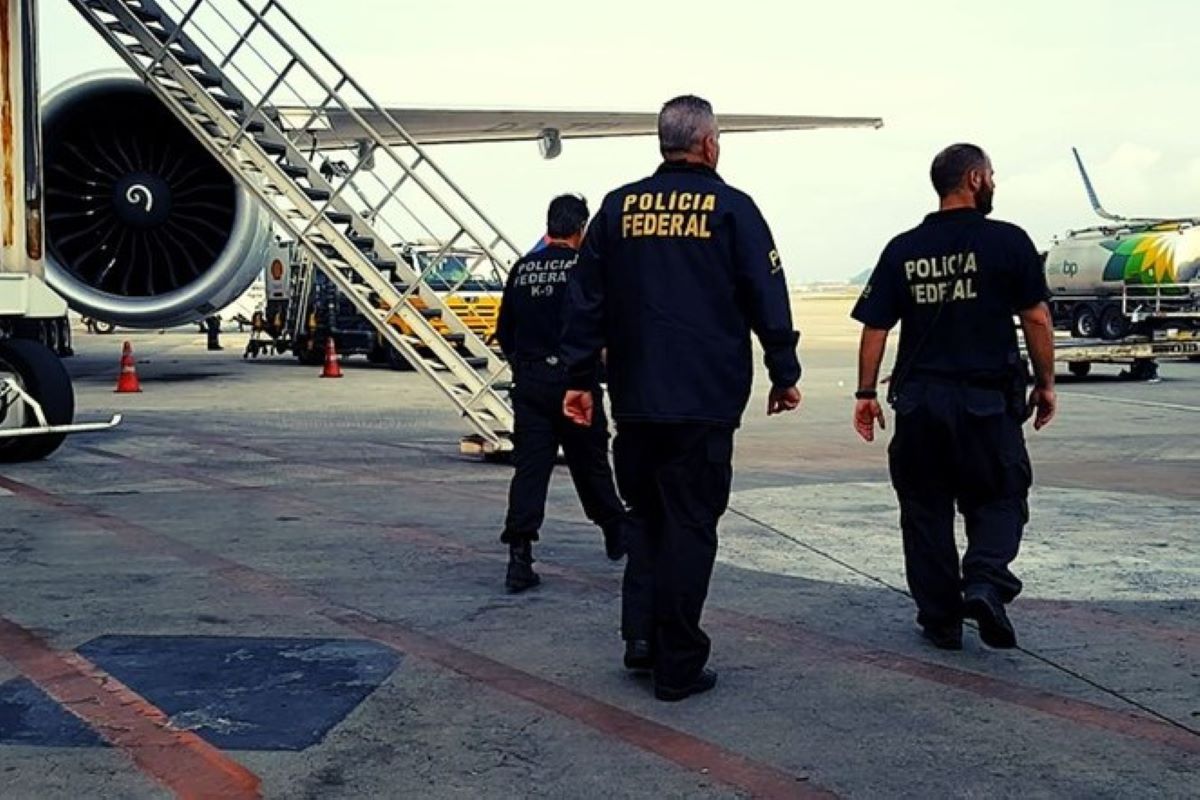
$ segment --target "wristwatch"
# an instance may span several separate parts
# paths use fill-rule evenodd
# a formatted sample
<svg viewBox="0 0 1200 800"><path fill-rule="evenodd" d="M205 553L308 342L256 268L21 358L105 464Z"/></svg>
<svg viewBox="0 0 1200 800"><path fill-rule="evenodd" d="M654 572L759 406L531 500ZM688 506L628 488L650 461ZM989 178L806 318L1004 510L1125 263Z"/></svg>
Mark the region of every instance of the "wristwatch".
<svg viewBox="0 0 1200 800"><path fill-rule="evenodd" d="M854 395L855 399L860 400L875 400L878 396L877 390L873 389L861 389L856 391Z"/></svg>

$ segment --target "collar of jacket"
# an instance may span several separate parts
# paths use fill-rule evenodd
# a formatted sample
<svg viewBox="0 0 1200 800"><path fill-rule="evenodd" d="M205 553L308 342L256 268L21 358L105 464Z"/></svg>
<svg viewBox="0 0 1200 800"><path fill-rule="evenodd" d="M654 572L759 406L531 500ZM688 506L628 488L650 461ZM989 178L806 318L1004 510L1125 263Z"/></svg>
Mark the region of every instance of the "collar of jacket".
<svg viewBox="0 0 1200 800"><path fill-rule="evenodd" d="M655 173L657 175L668 174L691 173L704 175L718 181L723 182L723 180L715 169L703 164L681 160L673 160L669 161L664 161L658 168Z"/></svg>
<svg viewBox="0 0 1200 800"><path fill-rule="evenodd" d="M963 207L943 211L940 210L927 215L924 220L926 224L934 224L946 222L953 222L969 220L980 220L984 219L984 215L975 208L967 207Z"/></svg>

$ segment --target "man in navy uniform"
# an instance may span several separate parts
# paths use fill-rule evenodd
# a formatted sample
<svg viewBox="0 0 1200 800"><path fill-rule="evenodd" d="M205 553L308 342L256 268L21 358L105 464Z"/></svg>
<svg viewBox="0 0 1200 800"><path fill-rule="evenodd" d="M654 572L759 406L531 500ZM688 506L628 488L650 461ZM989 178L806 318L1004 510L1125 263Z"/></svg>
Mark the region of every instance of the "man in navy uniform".
<svg viewBox="0 0 1200 800"><path fill-rule="evenodd" d="M900 345L889 391L896 415L896 430L888 451L892 481L899 500L907 581L918 608L918 623L935 647L961 650L963 617L977 620L983 642L998 649L1016 646L1016 634L1004 608L1023 588L1008 566L1017 554L1028 512L1027 497L1033 476L1021 426L1036 409L1035 430L1044 427L1055 415L1052 320L1046 302L1049 297L1041 258L1026 232L1012 224L989 220L994 188L993 166L982 148L958 143L941 151L932 162L931 177L941 209L888 243L852 315L862 324L855 429L867 441L873 441L875 424L885 425L875 389L889 329L901 323ZM1019 315L1036 378L1031 394L1012 319ZM968 544L961 566L954 536L955 503L964 518Z"/></svg>
<svg viewBox="0 0 1200 800"><path fill-rule="evenodd" d="M578 424L590 424L599 410L586 386L603 347L617 431L613 459L619 488L632 513L623 587L622 624L627 668L653 671L656 697L668 702L713 688L717 673L706 668L711 644L699 625L717 550L717 524L726 507L731 487L733 438L750 395L752 376L751 330L762 344L771 381L768 414L798 408L800 367L782 263L766 222L749 196L725 184L716 171L719 155L717 120L708 101L686 95L665 103L657 123L663 163L652 176L610 192L590 226L571 282L562 351L572 380L563 411Z"/></svg>
<svg viewBox="0 0 1200 800"><path fill-rule="evenodd" d="M540 578L533 569L532 542L539 539L549 484L560 444L586 516L603 529L607 557L618 561L624 554L624 521L627 513L616 492L608 459L608 432L596 370L585 383L598 410L589 426L581 428L565 420L561 411L568 376L559 356L567 278L575 265L590 211L582 197L566 195L555 198L549 205L545 246L519 260L511 269L503 295L496 337L513 370L514 442L515 473L510 486L508 511L501 540L511 548L505 586L515 593L539 584Z"/></svg>

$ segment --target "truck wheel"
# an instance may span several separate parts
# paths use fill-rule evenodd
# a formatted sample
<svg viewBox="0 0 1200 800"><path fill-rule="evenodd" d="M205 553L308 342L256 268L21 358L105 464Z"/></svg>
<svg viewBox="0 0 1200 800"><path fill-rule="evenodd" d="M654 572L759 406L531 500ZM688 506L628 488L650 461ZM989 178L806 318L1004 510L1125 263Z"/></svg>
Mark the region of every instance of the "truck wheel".
<svg viewBox="0 0 1200 800"><path fill-rule="evenodd" d="M1099 330L1099 316L1094 306L1088 302L1077 305L1072 315L1071 333L1077 338L1089 339L1096 338Z"/></svg>
<svg viewBox="0 0 1200 800"><path fill-rule="evenodd" d="M94 332L98 334L105 335L112 334L115 330L116 326L115 323L108 321L94 320L93 325Z"/></svg>
<svg viewBox="0 0 1200 800"><path fill-rule="evenodd" d="M1068 369L1070 374L1078 378L1084 378L1090 374L1092 365L1091 362L1079 361L1081 362L1070 362L1068 365Z"/></svg>
<svg viewBox="0 0 1200 800"><path fill-rule="evenodd" d="M319 366L324 364L324 354L323 350L315 347L309 348L306 343L297 345L293 353L300 363L305 366Z"/></svg>
<svg viewBox="0 0 1200 800"><path fill-rule="evenodd" d="M369 363L376 365L381 365L389 362L388 354L391 349L390 345L384 344L377 345L367 352L366 357Z"/></svg>
<svg viewBox="0 0 1200 800"><path fill-rule="evenodd" d="M387 345L387 363L393 369L399 371L413 371L415 367L394 347Z"/></svg>
<svg viewBox="0 0 1200 800"><path fill-rule="evenodd" d="M1129 371L1124 375L1127 375L1129 380L1146 382L1158 380L1158 365L1156 361L1152 359L1135 359Z"/></svg>
<svg viewBox="0 0 1200 800"><path fill-rule="evenodd" d="M1131 322L1118 305L1110 304L1105 306L1100 316L1099 325L1101 338L1111 341L1125 338L1130 332Z"/></svg>
<svg viewBox="0 0 1200 800"><path fill-rule="evenodd" d="M57 356L41 343L27 340L9 339L0 342L0 379L11 378L40 403L48 423L52 425L64 425L73 422L74 397L70 378ZM9 463L42 459L54 452L65 438L65 434L51 434L29 437L0 437L0 462ZM0 403L0 428L32 427L38 423L34 412L21 400L10 396Z"/></svg>

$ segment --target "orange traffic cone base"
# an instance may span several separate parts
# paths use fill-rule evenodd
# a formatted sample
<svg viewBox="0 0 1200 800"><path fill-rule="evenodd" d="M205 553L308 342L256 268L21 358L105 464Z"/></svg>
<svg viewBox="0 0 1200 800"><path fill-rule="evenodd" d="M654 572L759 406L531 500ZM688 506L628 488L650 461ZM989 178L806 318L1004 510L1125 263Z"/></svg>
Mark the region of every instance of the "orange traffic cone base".
<svg viewBox="0 0 1200 800"><path fill-rule="evenodd" d="M120 364L120 371L118 381L114 393L141 393L141 389L132 352L132 344L127 340L124 344Z"/></svg>
<svg viewBox="0 0 1200 800"><path fill-rule="evenodd" d="M343 375L340 366L340 361L337 354L333 337L328 337L326 342L324 367L321 376L323 378L341 378Z"/></svg>

